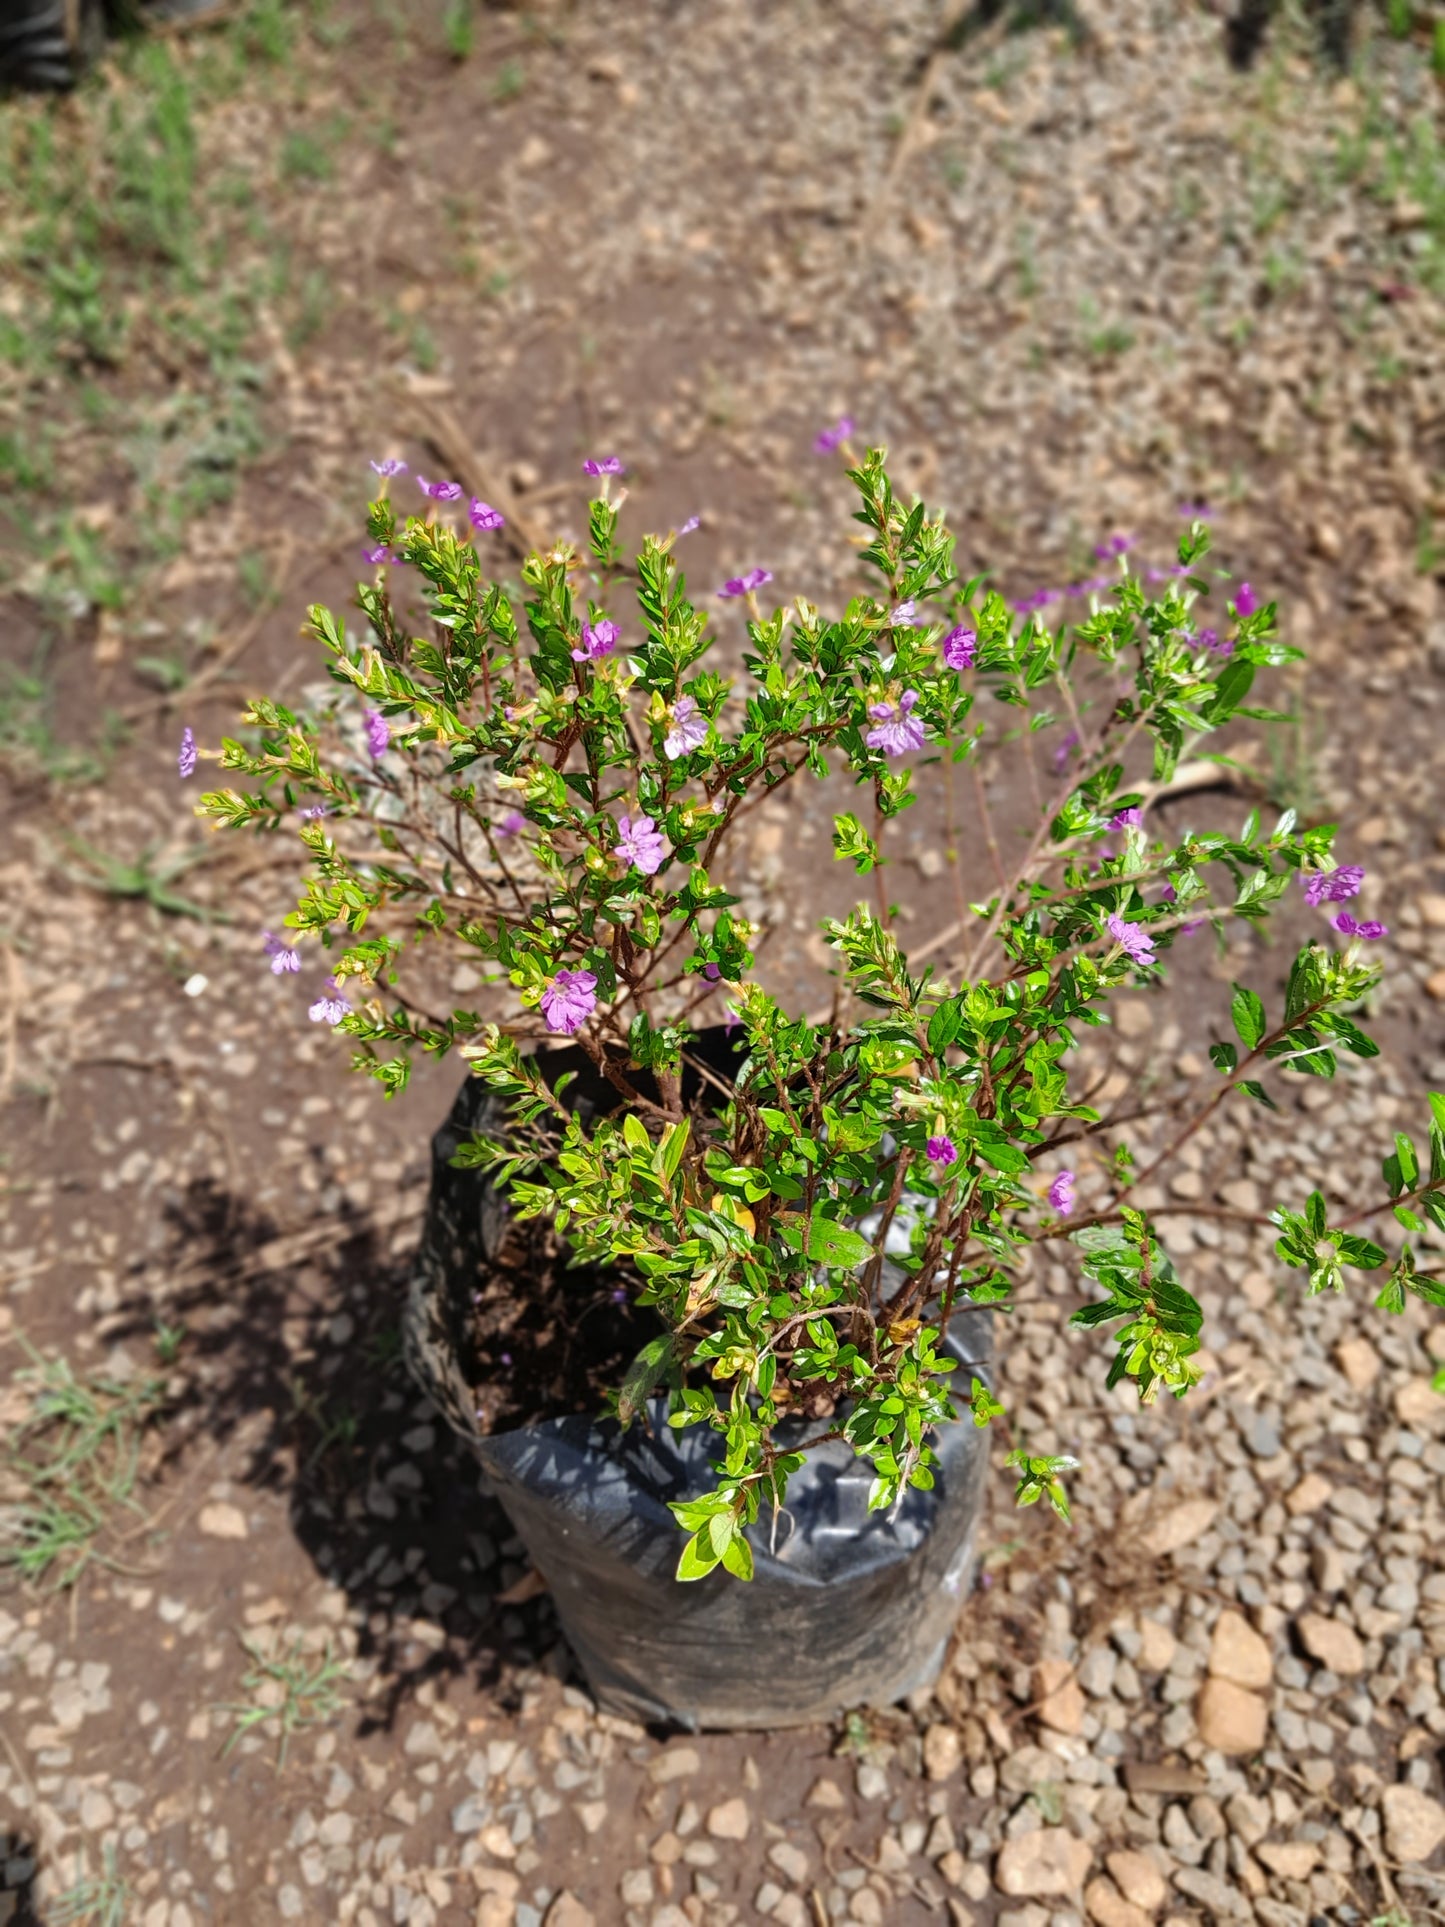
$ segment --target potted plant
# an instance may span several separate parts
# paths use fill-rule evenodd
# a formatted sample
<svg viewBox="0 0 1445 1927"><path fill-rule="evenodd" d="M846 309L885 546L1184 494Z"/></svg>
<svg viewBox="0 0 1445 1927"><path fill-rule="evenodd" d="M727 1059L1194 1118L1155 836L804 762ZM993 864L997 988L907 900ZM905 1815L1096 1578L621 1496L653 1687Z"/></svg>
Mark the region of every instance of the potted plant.
<svg viewBox="0 0 1445 1927"><path fill-rule="evenodd" d="M199 811L226 827L299 830L310 872L284 937L266 937L273 970L299 971L305 945L329 954L329 979L310 1011L354 1040L356 1065L396 1092L416 1052L461 1054L469 1076L445 1130L409 1318L412 1363L479 1455L546 1580L595 1688L610 1705L702 1724L779 1723L902 1692L927 1680L957 1615L994 1421L989 1330L1031 1242L1070 1237L1090 1289L1073 1323L1113 1329L1113 1381L1183 1397L1196 1377L1202 1315L1132 1196L1156 1170L1104 1159L1078 1194L1072 1165L1105 1122L1075 1087L1074 1043L1122 987L1151 979L1192 932L1265 917L1293 887L1321 926L1296 954L1279 1008L1236 985L1212 1089L1171 1150L1223 1101L1269 1104L1275 1074L1332 1076L1338 1051L1375 1054L1355 1016L1375 981L1382 927L1350 912L1363 872L1332 861L1332 827L1249 819L1238 832L1159 836L1149 806L1187 753L1243 712L1258 669L1296 658L1245 583L1216 629L1199 626L1208 526L1195 516L1160 582L1145 584L1117 539L1082 620L1058 629L956 571L944 521L896 498L881 450L854 456L843 424L821 440L845 450L871 588L829 615L805 599L765 607L768 570L756 566L716 592L746 617L740 675L707 668L709 615L689 599L677 551L694 523L623 550L621 463L596 460L586 553L562 541L524 563L520 599L484 573L475 538L501 518L454 484L420 480L426 513L402 518L384 492L370 507L360 636L319 606L310 627L329 658L330 695L295 710L261 699L217 758L251 784L206 794ZM979 900L946 970L909 962L884 891L825 928L838 962L831 1010L786 1012L754 971L760 929L740 916L729 844L758 799L832 773L852 777L868 808L833 815L834 855L877 885L919 764L975 761L1002 734L1024 758L1044 732L1054 768L1029 830L1007 854L986 814ZM1381 1304L1445 1297L1406 1243L1393 1263L1315 1192L1303 1209L1276 1208L1279 1253L1317 1289L1340 1287L1343 1267L1388 1271ZM1407 1234L1445 1227L1445 1099L1435 1098L1426 1160L1402 1137L1384 1173ZM1067 1518L1063 1459L1011 1450L1020 1504L1046 1498ZM487 1391L499 1363L520 1376L561 1344L571 1364L528 1405ZM474 1007L443 1007L460 960L475 976ZM585 1329L605 1332L589 1376L572 1368ZM425 623L402 616L397 582L415 583ZM603 1414L595 1360L617 1364Z"/></svg>

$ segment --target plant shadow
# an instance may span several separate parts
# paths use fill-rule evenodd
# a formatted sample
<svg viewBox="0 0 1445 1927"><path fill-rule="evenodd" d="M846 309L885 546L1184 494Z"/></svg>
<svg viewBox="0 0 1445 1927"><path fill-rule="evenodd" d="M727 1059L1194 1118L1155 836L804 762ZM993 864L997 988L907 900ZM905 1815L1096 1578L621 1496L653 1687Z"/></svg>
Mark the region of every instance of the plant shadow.
<svg viewBox="0 0 1445 1927"><path fill-rule="evenodd" d="M21 1832L8 1826L0 1826L0 1927L41 1927L35 1893L35 1881L37 1870L37 1853L33 1842Z"/></svg>
<svg viewBox="0 0 1445 1927"><path fill-rule="evenodd" d="M483 1489L476 1459L407 1374L400 1336L411 1262L365 1216L346 1208L328 1219L324 1245L307 1233L287 1235L265 1213L212 1180L201 1180L167 1206L170 1272L182 1281L165 1297L165 1323L183 1330L167 1423L168 1457L185 1462L209 1442L227 1448L237 1478L254 1489L284 1496L294 1537L318 1573L345 1594L361 1657L386 1684L368 1695L362 1733L391 1726L423 1681L469 1677L506 1708L540 1668L565 1679L574 1665L547 1596L526 1597L527 1563L503 1510ZM157 1307L137 1297L116 1336L151 1339ZM255 1579L285 1585L260 1553Z"/></svg>

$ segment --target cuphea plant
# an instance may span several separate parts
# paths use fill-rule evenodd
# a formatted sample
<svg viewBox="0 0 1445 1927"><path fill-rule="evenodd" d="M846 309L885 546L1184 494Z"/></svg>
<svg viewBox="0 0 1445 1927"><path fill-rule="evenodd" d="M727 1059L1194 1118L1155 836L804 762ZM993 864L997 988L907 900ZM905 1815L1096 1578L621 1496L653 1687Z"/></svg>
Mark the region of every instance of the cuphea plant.
<svg viewBox="0 0 1445 1927"><path fill-rule="evenodd" d="M1002 1409L981 1379L955 1388L943 1341L961 1304L1007 1306L1024 1246L1069 1234L1096 1289L1073 1322L1117 1327L1112 1379L1184 1395L1196 1375L1201 1316L1132 1195L1223 1101L1271 1103L1266 1073L1334 1074L1336 1051L1375 1054L1353 1017L1375 981L1379 927L1343 912L1296 956L1279 1014L1238 986L1207 1102L1144 1170L1117 1155L1086 1200L1056 1154L1102 1126L1071 1084L1071 1051L1117 990L1157 970L1176 942L1203 925L1265 918L1298 876L1312 908L1352 900L1362 873L1332 865L1332 827L1249 819L1238 834L1190 834L1172 847L1151 833L1146 812L1183 755L1246 709L1256 670L1295 658L1247 584L1234 591L1224 635L1196 626L1209 532L1195 517L1156 588L1131 572L1125 542L1109 542L1085 619L1058 629L954 571L954 541L941 519L897 500L880 450L853 458L843 423L819 445L845 448L872 589L830 615L803 598L765 610L766 569L751 568L717 592L747 611L741 677L707 669L709 615L689 599L676 548L693 523L623 554L617 458L597 461L586 554L564 542L525 561L520 598L484 576L473 536L502 518L449 483L422 482L426 514L402 519L386 495L371 504L359 637L322 606L310 610L335 691L305 711L257 700L218 760L252 784L207 795L199 808L220 824L273 831L298 818L310 874L284 939L266 936L273 970L293 972L298 942L329 951L332 975L310 1012L356 1040L356 1063L395 1092L415 1052L457 1051L510 1106L511 1130L461 1154L508 1186L517 1217L550 1219L578 1259L612 1266L662 1322L612 1401L624 1423L659 1386L669 1391L672 1426L710 1425L721 1439L715 1489L674 1508L686 1535L679 1576L752 1571L744 1526L782 1504L789 1476L811 1445L840 1435L873 1464L876 1507L931 1482L931 1431L961 1415L987 1425ZM931 760L972 761L1003 736L1033 763L1032 737L1052 729L1052 786L1012 858L984 819L994 883L961 932L956 972L911 966L885 897L825 926L838 960L835 1007L825 1016L789 1013L753 974L758 928L739 915L728 843L755 802L801 779L848 771L870 807L834 816L834 852L863 876L885 865L889 822L914 803L914 769ZM1318 1191L1302 1213L1278 1210L1279 1252L1317 1290L1388 1262L1383 1249L1329 1219ZM1445 1225L1445 1099L1435 1098L1427 1167L1403 1137L1385 1169L1396 1217L1412 1236ZM519 1043L546 1034L572 1039L617 1093L616 1113L584 1125ZM482 1009L438 1011L425 960L436 942L474 964ZM702 1067L704 1098L683 1104L696 1027L735 1025L734 1076ZM1059 1476L1069 1461L1014 1452L1019 1500L1067 1508ZM1379 1302L1445 1295L1405 1246ZM387 584L417 581L427 634L412 634ZM784 1451L773 1432L783 1415L817 1415L812 1437Z"/></svg>

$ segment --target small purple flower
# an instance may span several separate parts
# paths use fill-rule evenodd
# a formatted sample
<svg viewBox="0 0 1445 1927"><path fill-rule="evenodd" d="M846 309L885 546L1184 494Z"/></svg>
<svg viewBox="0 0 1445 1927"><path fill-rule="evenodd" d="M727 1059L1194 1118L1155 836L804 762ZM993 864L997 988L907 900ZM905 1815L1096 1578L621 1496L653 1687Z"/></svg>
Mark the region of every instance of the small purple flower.
<svg viewBox="0 0 1445 1927"><path fill-rule="evenodd" d="M1178 509L1179 516L1184 519L1206 521L1212 519L1214 511L1206 500L1191 500L1180 502Z"/></svg>
<svg viewBox="0 0 1445 1927"><path fill-rule="evenodd" d="M1166 880L1162 886L1161 895L1162 899L1167 902L1176 902L1177 894L1174 884Z"/></svg>
<svg viewBox="0 0 1445 1927"><path fill-rule="evenodd" d="M1201 630L1197 639L1200 645L1212 653L1227 658L1233 654L1235 643L1232 638L1221 640L1217 631L1210 626Z"/></svg>
<svg viewBox="0 0 1445 1927"><path fill-rule="evenodd" d="M521 812L514 809L507 813L495 827L495 836L509 838L519 833L524 825L525 819Z"/></svg>
<svg viewBox="0 0 1445 1927"><path fill-rule="evenodd" d="M1251 616L1262 606L1256 594L1248 582L1244 581L1239 586L1234 599L1234 609L1238 618L1245 619Z"/></svg>
<svg viewBox="0 0 1445 1927"><path fill-rule="evenodd" d="M302 809L299 813L303 821L312 822L319 820L333 813L336 806L328 804L315 804Z"/></svg>
<svg viewBox="0 0 1445 1927"><path fill-rule="evenodd" d="M670 709L670 727L664 739L664 752L669 760L675 760L698 749L706 739L709 726L708 719L698 709L695 701L691 696L681 695Z"/></svg>
<svg viewBox="0 0 1445 1927"><path fill-rule="evenodd" d="M1131 537L1117 532L1101 544L1095 547L1094 554L1098 559L1107 559L1125 554L1131 546Z"/></svg>
<svg viewBox="0 0 1445 1927"><path fill-rule="evenodd" d="M719 598L729 599L744 596L763 586L773 579L770 571L763 568L754 568L741 576L729 579L717 592Z"/></svg>
<svg viewBox="0 0 1445 1927"><path fill-rule="evenodd" d="M505 524L505 518L501 512L478 498L472 498L470 502L469 515L473 527L480 531L492 531L502 528Z"/></svg>
<svg viewBox="0 0 1445 1927"><path fill-rule="evenodd" d="M721 974L719 965L714 962L709 962L704 965L702 974L708 982L715 983L720 980Z"/></svg>
<svg viewBox="0 0 1445 1927"><path fill-rule="evenodd" d="M613 1305L620 1306L627 1304L628 1294L625 1287L619 1286L613 1288L609 1294L610 1301Z"/></svg>
<svg viewBox="0 0 1445 1927"><path fill-rule="evenodd" d="M655 875L665 859L666 847L663 837L656 829L654 819L646 815L639 815L634 819L625 814L619 821L616 851L629 865L633 865L646 876Z"/></svg>
<svg viewBox="0 0 1445 1927"><path fill-rule="evenodd" d="M1074 1208L1076 1179L1073 1171L1064 1169L1057 1174L1048 1190L1048 1201L1053 1210L1063 1217L1069 1215Z"/></svg>
<svg viewBox="0 0 1445 1927"><path fill-rule="evenodd" d="M725 1019L723 1027L726 1035L730 1036L734 1030L740 1026L741 1020L740 1014L732 1005L725 1006Z"/></svg>
<svg viewBox="0 0 1445 1927"><path fill-rule="evenodd" d="M1029 616L1046 607L1060 598L1060 592L1047 588L1043 588L1035 592L1030 596L1014 603L1013 608L1016 614Z"/></svg>
<svg viewBox="0 0 1445 1927"><path fill-rule="evenodd" d="M183 728L177 759L178 776L183 780L189 779L195 772L198 759L198 751L192 728L188 725Z"/></svg>
<svg viewBox="0 0 1445 1927"><path fill-rule="evenodd" d="M406 473L408 469L407 463L397 458L386 458L379 462L372 460L369 464L378 475L385 478Z"/></svg>
<svg viewBox="0 0 1445 1927"><path fill-rule="evenodd" d="M891 625L895 627L915 627L926 626L928 618L919 614L916 599L909 598L896 605L891 612L889 619Z"/></svg>
<svg viewBox="0 0 1445 1927"><path fill-rule="evenodd" d="M686 519L677 531L678 539L697 530L701 525L699 516L693 515Z"/></svg>
<svg viewBox="0 0 1445 1927"><path fill-rule="evenodd" d="M883 701L869 705L868 713L877 725L866 733L864 740L867 747L880 749L890 758L899 757L921 747L925 738L925 724L922 718L911 714L919 698L916 690L904 690L897 702Z"/></svg>
<svg viewBox="0 0 1445 1927"><path fill-rule="evenodd" d="M389 564L393 559L390 549L384 544L372 546L364 546L360 552L363 560L370 565L380 566Z"/></svg>
<svg viewBox="0 0 1445 1927"><path fill-rule="evenodd" d="M350 1005L340 993L336 978L328 977L323 994L309 1007L308 1014L311 1021L327 1023L334 1027L350 1013Z"/></svg>
<svg viewBox="0 0 1445 1927"><path fill-rule="evenodd" d="M572 1036L592 1013L596 1005L596 975L588 971L564 970L558 971L542 994L540 1006L549 1031Z"/></svg>
<svg viewBox="0 0 1445 1927"><path fill-rule="evenodd" d="M932 1135L927 1140L926 1153L930 1162L941 1167L949 1167L957 1161L958 1153L953 1140L946 1134Z"/></svg>
<svg viewBox="0 0 1445 1927"><path fill-rule="evenodd" d="M1070 730L1061 741L1054 754L1054 765L1056 773L1063 774L1071 758L1080 747L1080 738L1078 732Z"/></svg>
<svg viewBox="0 0 1445 1927"><path fill-rule="evenodd" d="M835 427L821 431L814 440L814 452L820 455L827 455L834 452L854 433L854 422L851 417L845 416L840 418Z"/></svg>
<svg viewBox="0 0 1445 1927"><path fill-rule="evenodd" d="M1109 934L1117 945L1140 967L1151 967L1156 962L1154 941L1137 925L1129 923L1118 912L1109 914L1106 926Z"/></svg>
<svg viewBox="0 0 1445 1927"><path fill-rule="evenodd" d="M1364 881L1365 873L1363 866L1345 864L1330 871L1301 874L1306 903L1313 909L1326 902L1345 902L1357 895Z"/></svg>
<svg viewBox="0 0 1445 1927"><path fill-rule="evenodd" d="M582 648L571 650L572 659L579 662L591 662L610 655L614 652L620 632L618 625L610 619L604 618L594 625L584 621L582 636Z"/></svg>
<svg viewBox="0 0 1445 1927"><path fill-rule="evenodd" d="M946 665L957 672L973 667L976 658L978 643L976 630L961 623L946 634L942 642L942 654Z"/></svg>
<svg viewBox="0 0 1445 1927"><path fill-rule="evenodd" d="M1379 922L1371 920L1357 921L1350 913L1342 911L1333 918L1333 927L1347 936L1372 941L1382 939L1388 935L1388 928Z"/></svg>
<svg viewBox="0 0 1445 1927"><path fill-rule="evenodd" d="M598 477L612 475L620 475L624 473L624 466L619 457L612 455L605 458L588 458L582 465L584 473L592 477Z"/></svg>
<svg viewBox="0 0 1445 1927"><path fill-rule="evenodd" d="M368 750L373 760L378 760L387 752L390 741L390 728L386 719L378 709L371 709L366 712L365 723Z"/></svg>
<svg viewBox="0 0 1445 1927"><path fill-rule="evenodd" d="M285 942L270 931L264 931L262 936L263 948L271 960L270 969L276 975L299 973L301 965L300 953L296 947Z"/></svg>
<svg viewBox="0 0 1445 1927"><path fill-rule="evenodd" d="M431 482L419 474L416 479L423 494L430 498L441 501L453 501L459 499L463 492L460 484L452 481L443 481Z"/></svg>
<svg viewBox="0 0 1445 1927"><path fill-rule="evenodd" d="M1107 828L1112 831L1117 831L1143 828L1143 810L1138 807L1129 807L1118 812L1108 821Z"/></svg>

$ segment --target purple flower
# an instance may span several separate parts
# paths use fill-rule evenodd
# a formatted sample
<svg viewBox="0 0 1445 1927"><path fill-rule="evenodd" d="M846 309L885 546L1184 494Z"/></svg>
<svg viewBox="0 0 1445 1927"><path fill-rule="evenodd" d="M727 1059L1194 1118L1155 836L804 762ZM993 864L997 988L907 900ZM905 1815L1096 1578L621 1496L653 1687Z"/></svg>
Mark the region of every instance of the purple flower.
<svg viewBox="0 0 1445 1927"><path fill-rule="evenodd" d="M919 614L916 599L909 598L896 605L890 613L889 621L892 626L913 627L926 626L928 618Z"/></svg>
<svg viewBox="0 0 1445 1927"><path fill-rule="evenodd" d="M525 819L521 812L514 809L507 813L495 827L495 836L509 838L519 833L525 823Z"/></svg>
<svg viewBox="0 0 1445 1927"><path fill-rule="evenodd" d="M620 633L617 623L605 618L595 625L583 622L582 649L573 649L571 653L573 660L580 662L588 662L612 655Z"/></svg>
<svg viewBox="0 0 1445 1927"><path fill-rule="evenodd" d="M1227 657L1232 655L1235 646L1234 639L1221 640L1216 630L1210 626L1201 630L1197 639L1200 645L1212 653Z"/></svg>
<svg viewBox="0 0 1445 1927"><path fill-rule="evenodd" d="M958 1153L953 1141L946 1133L928 1137L926 1148L927 1156L930 1162L941 1167L951 1166L957 1161Z"/></svg>
<svg viewBox="0 0 1445 1927"><path fill-rule="evenodd" d="M1318 872L1301 875L1307 905L1313 908L1327 902L1345 902L1357 895L1364 881L1365 873L1363 866L1345 864L1327 872Z"/></svg>
<svg viewBox="0 0 1445 1927"><path fill-rule="evenodd" d="M1118 812L1108 821L1107 828L1114 831L1143 828L1143 810L1138 807L1129 807Z"/></svg>
<svg viewBox="0 0 1445 1927"><path fill-rule="evenodd" d="M704 965L702 974L707 981L714 983L720 980L721 974L719 965L714 962L708 962Z"/></svg>
<svg viewBox="0 0 1445 1927"><path fill-rule="evenodd" d="M1177 901L1177 894L1174 884L1166 880L1162 887L1161 896L1164 901L1173 902Z"/></svg>
<svg viewBox="0 0 1445 1927"><path fill-rule="evenodd" d="M976 658L978 643L976 631L966 625L960 624L949 631L942 640L942 652L945 663L957 672L973 667Z"/></svg>
<svg viewBox="0 0 1445 1927"><path fill-rule="evenodd" d="M854 432L854 422L851 417L845 416L840 418L835 427L821 431L816 437L813 446L816 454L825 455L835 452Z"/></svg>
<svg viewBox="0 0 1445 1927"><path fill-rule="evenodd" d="M1121 556L1128 551L1131 545L1131 538L1121 533L1116 533L1101 544L1095 547L1094 553L1097 558L1102 559Z"/></svg>
<svg viewBox="0 0 1445 1927"><path fill-rule="evenodd" d="M697 530L700 526L700 519L696 514L686 519L677 531L677 536L680 538Z"/></svg>
<svg viewBox="0 0 1445 1927"><path fill-rule="evenodd" d="M665 858L666 846L662 835L656 830L654 819L646 815L640 815L634 819L625 814L619 821L616 851L629 865L633 865L645 875L651 876L657 873Z"/></svg>
<svg viewBox="0 0 1445 1927"><path fill-rule="evenodd" d="M385 544L371 546L364 546L360 552L363 560L370 565L380 566L390 563L393 559L391 552Z"/></svg>
<svg viewBox="0 0 1445 1927"><path fill-rule="evenodd" d="M1138 925L1128 923L1118 912L1109 914L1106 925L1109 934L1120 948L1140 967L1150 967L1155 963L1154 942Z"/></svg>
<svg viewBox="0 0 1445 1927"><path fill-rule="evenodd" d="M755 568L741 576L729 579L717 592L719 598L734 598L746 595L765 585L773 579L771 572L763 568Z"/></svg>
<svg viewBox="0 0 1445 1927"><path fill-rule="evenodd" d="M188 725L183 728L177 759L178 776L183 780L189 779L195 772L198 759L198 752L192 728Z"/></svg>
<svg viewBox="0 0 1445 1927"><path fill-rule="evenodd" d="M1178 512L1181 518L1192 520L1210 520L1214 512L1208 502L1202 499L1194 501L1184 501L1179 504Z"/></svg>
<svg viewBox="0 0 1445 1927"><path fill-rule="evenodd" d="M1028 616L1058 600L1061 592L1044 587L1028 597L1014 603L1013 608L1016 614Z"/></svg>
<svg viewBox="0 0 1445 1927"><path fill-rule="evenodd" d="M612 455L605 458L589 458L583 462L583 472L589 476L596 477L611 475L620 475L624 473L624 467L619 457Z"/></svg>
<svg viewBox="0 0 1445 1927"><path fill-rule="evenodd" d="M380 462L373 461L369 464L380 477L389 477L407 472L408 465L402 460L395 458L386 458Z"/></svg>
<svg viewBox="0 0 1445 1927"><path fill-rule="evenodd" d="M378 760L387 752L390 741L390 728L386 719L378 709L371 709L366 712L365 723L368 750L373 760Z"/></svg>
<svg viewBox="0 0 1445 1927"><path fill-rule="evenodd" d="M1381 923L1373 920L1357 921L1349 912L1341 912L1332 919L1334 928L1347 936L1360 938L1369 941L1382 939L1388 935L1388 928Z"/></svg>
<svg viewBox="0 0 1445 1927"><path fill-rule="evenodd" d="M263 948L271 960L271 972L276 975L299 973L302 959L297 948L287 943L269 931L264 931L262 936Z"/></svg>
<svg viewBox="0 0 1445 1927"><path fill-rule="evenodd" d="M308 1016L312 1022L324 1022L334 1026L340 1023L350 1010L349 1004L339 991L336 978L332 976L328 978L322 995L309 1007Z"/></svg>
<svg viewBox="0 0 1445 1927"><path fill-rule="evenodd" d="M1070 759L1080 747L1080 738L1078 732L1071 730L1061 741L1054 754L1054 765L1056 773L1062 774L1066 768Z"/></svg>
<svg viewBox="0 0 1445 1927"><path fill-rule="evenodd" d="M471 523L478 531L492 531L502 528L505 524L505 518L501 512L478 498L471 498L469 511Z"/></svg>
<svg viewBox="0 0 1445 1927"><path fill-rule="evenodd" d="M1050 1206L1061 1216L1069 1215L1073 1210L1075 1199L1075 1173L1065 1168L1057 1174L1049 1188L1047 1196Z"/></svg>
<svg viewBox="0 0 1445 1927"><path fill-rule="evenodd" d="M569 1035L574 1034L592 1013L596 1005L596 975L588 971L559 970L541 995L540 1006L545 1020L551 1032Z"/></svg>
<svg viewBox="0 0 1445 1927"><path fill-rule="evenodd" d="M303 821L310 822L319 820L333 813L336 806L328 804L315 804L300 810L300 816Z"/></svg>
<svg viewBox="0 0 1445 1927"><path fill-rule="evenodd" d="M695 700L691 696L681 695L670 709L671 726L664 740L664 752L669 760L675 760L696 750L706 739L709 726L708 719L697 708Z"/></svg>
<svg viewBox="0 0 1445 1927"><path fill-rule="evenodd" d="M883 701L870 705L867 712L877 725L867 732L864 739L867 747L881 749L889 758L896 758L921 747L925 738L924 720L911 714L918 700L918 692L910 689L903 692L897 702Z"/></svg>
<svg viewBox="0 0 1445 1927"><path fill-rule="evenodd" d="M419 487L424 494L430 498L442 501L451 501L459 499L463 492L460 484L452 481L430 482L419 474L416 478Z"/></svg>
<svg viewBox="0 0 1445 1927"><path fill-rule="evenodd" d="M1238 618L1246 619L1256 612L1262 605L1249 583L1245 581L1240 584L1234 599L1234 609Z"/></svg>

